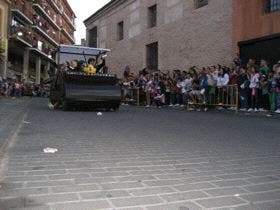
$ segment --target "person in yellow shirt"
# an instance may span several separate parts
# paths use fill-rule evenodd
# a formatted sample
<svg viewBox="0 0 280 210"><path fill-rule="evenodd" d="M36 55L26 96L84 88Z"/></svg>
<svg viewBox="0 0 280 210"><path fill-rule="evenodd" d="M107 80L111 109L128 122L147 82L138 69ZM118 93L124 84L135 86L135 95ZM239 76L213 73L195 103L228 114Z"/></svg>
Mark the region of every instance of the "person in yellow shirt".
<svg viewBox="0 0 280 210"><path fill-rule="evenodd" d="M97 70L94 65L95 65L95 59L94 58L90 58L89 60L88 58L88 64L85 68L84 66L84 70L83 68L84 72L91 74L96 74Z"/></svg>
<svg viewBox="0 0 280 210"><path fill-rule="evenodd" d="M87 67L84 68L84 72L92 74L101 73L103 73L102 69L106 66L105 60L105 56L101 57L101 62L102 60L101 64L98 64L98 60L99 56L97 56L97 59L93 58L89 58L88 60L88 64Z"/></svg>

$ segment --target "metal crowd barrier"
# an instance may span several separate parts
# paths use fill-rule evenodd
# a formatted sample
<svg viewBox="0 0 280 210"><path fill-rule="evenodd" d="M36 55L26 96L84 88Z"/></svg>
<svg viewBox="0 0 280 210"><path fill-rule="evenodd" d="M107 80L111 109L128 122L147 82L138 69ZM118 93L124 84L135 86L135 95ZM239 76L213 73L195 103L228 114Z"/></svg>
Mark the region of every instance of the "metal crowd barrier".
<svg viewBox="0 0 280 210"><path fill-rule="evenodd" d="M234 109L237 113L238 112L239 102L239 93L238 86L236 85L227 85L229 86L218 87L212 86L214 87L209 87L206 89L204 94L196 95L192 96L194 97L194 101L189 100L186 107L191 108L192 106L196 106L199 107L203 109L207 109L210 107L221 107Z"/></svg>
<svg viewBox="0 0 280 210"><path fill-rule="evenodd" d="M122 90L122 103L132 104L138 106L140 105L140 92L139 88L129 88L123 87Z"/></svg>

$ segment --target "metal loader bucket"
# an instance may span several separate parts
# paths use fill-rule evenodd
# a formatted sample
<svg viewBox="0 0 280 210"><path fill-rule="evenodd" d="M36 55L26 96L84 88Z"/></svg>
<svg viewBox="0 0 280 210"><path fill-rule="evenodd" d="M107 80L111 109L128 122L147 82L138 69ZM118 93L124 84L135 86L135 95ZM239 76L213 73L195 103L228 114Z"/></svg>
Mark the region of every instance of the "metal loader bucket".
<svg viewBox="0 0 280 210"><path fill-rule="evenodd" d="M86 103L98 108L102 108L106 107L111 108L118 108L120 104L121 98L121 92L116 76L112 75L90 75L80 72L66 72L64 82L65 92L64 101L71 103L75 103L84 104Z"/></svg>

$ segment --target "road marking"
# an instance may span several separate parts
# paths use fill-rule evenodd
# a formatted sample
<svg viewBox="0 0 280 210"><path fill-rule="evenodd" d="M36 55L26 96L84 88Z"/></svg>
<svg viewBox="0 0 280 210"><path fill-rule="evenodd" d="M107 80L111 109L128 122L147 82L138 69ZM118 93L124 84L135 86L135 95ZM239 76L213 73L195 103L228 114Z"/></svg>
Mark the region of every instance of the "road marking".
<svg viewBox="0 0 280 210"><path fill-rule="evenodd" d="M0 180L1 182L3 178L7 169L7 167L6 167L9 161L9 159L8 150L13 147L17 139L19 133L24 123L23 123L25 120L28 114L28 111L23 115L22 120L18 121L20 122L14 130L14 132L12 136L6 140L1 149L3 150L0 153Z"/></svg>

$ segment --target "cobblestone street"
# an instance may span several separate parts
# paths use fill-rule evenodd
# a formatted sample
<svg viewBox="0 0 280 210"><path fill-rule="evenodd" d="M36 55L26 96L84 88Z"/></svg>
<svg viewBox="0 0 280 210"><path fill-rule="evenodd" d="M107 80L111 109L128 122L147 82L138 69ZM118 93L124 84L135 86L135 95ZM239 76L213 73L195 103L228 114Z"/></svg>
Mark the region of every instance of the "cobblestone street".
<svg viewBox="0 0 280 210"><path fill-rule="evenodd" d="M279 118L270 118L263 116L251 116L209 112L187 112L183 110L171 109L138 108L124 105L118 112L106 112L97 117L96 112L75 112L51 111L46 107L47 99L0 100L1 144L0 210L19 209L46 210L95 210L99 209L160 210L194 210L199 209L280 210L280 163ZM43 149L48 147L57 148L58 152L54 154L44 154Z"/></svg>

